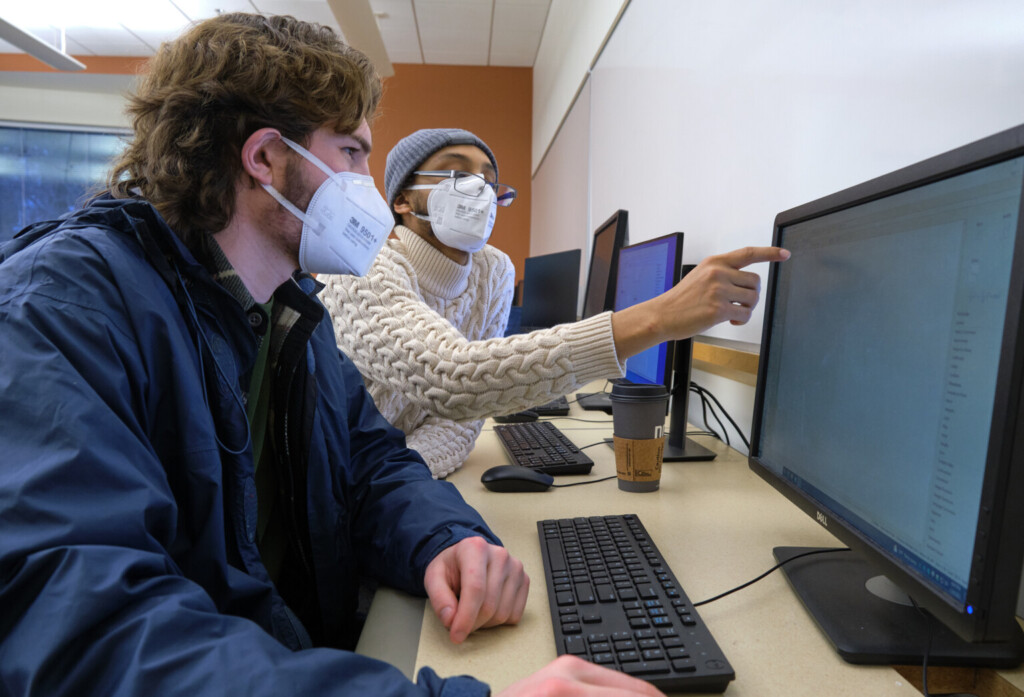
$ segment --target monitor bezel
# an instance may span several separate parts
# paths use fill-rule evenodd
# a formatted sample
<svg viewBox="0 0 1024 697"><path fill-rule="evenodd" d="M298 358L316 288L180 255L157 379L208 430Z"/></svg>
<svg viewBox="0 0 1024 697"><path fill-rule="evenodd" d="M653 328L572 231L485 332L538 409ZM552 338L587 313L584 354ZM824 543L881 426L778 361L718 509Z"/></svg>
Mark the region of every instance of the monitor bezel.
<svg viewBox="0 0 1024 697"><path fill-rule="evenodd" d="M624 246L628 245L628 211L620 209L614 213L601 225L596 228L591 238L590 255L586 285L584 289L581 317L584 319L614 309L615 290L617 282L617 274L619 253ZM609 228L614 222L615 226L613 234L613 247L604 299L601 309L588 314L587 304L593 279L595 254L598 236Z"/></svg>
<svg viewBox="0 0 1024 697"><path fill-rule="evenodd" d="M1006 505L1011 496L1024 501L1024 438L1015 438L1016 432L1024 433L1024 408L1021 382L1024 371L1024 319L1021 314L1024 289L1024 203L1022 199L1011 269L1009 291L980 509L966 599L962 606L935 590L892 559L883 549L838 518L828 518L816 501L775 474L759 461L766 375L769 362L774 299L780 270L778 264L771 264L764 297L764 319L748 462L751 469L896 583L948 627L969 642L1010 640L1018 630L1014 617L1024 550L1024 537L1017 532L1024 527L1024 506ZM779 245L783 228L1024 155L1024 124L811 202L779 213L774 221L773 244Z"/></svg>

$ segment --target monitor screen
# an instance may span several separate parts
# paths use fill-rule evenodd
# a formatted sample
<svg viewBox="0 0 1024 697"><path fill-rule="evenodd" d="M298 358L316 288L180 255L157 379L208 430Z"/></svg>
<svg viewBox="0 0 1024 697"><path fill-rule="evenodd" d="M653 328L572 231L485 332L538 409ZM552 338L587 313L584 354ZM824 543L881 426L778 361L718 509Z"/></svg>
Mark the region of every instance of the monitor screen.
<svg viewBox="0 0 1024 697"><path fill-rule="evenodd" d="M628 215L626 210L618 210L595 231L594 235L582 317L588 318L614 308L615 288L619 250L628 244Z"/></svg>
<svg viewBox="0 0 1024 697"><path fill-rule="evenodd" d="M711 460L716 457L715 453L686 436L688 395L690 383L692 340L687 339L662 343L626 359L625 380L636 383L663 384L670 393L669 408L669 429L663 450L663 460L667 462L679 461ZM683 233L677 232L673 234L623 248L620 253L614 309L619 310L655 297L672 288L693 266L682 266Z"/></svg>
<svg viewBox="0 0 1024 697"><path fill-rule="evenodd" d="M679 232L625 247L620 252L615 297L614 310L620 310L653 298L671 289L680 278L683 241L683 234ZM626 360L626 379L638 383L670 385L671 352L669 342L664 342L632 356Z"/></svg>
<svg viewBox="0 0 1024 697"><path fill-rule="evenodd" d="M1024 488L1008 489L1015 429L1024 359L1020 337L1021 283L1021 205L1024 186L1024 141L1019 130L1015 137L1002 134L777 216L774 242L792 251L791 260L772 267L765 299L765 323L751 447L751 466L966 640L1019 640L1013 617L1021 565L1021 545L1000 538L1001 525L1024 522L1011 508L1021 505ZM1017 558L1008 572L992 557Z"/></svg>
<svg viewBox="0 0 1024 697"><path fill-rule="evenodd" d="M582 251L577 249L525 258L522 298L521 326L524 330L552 327L559 324L576 321Z"/></svg>

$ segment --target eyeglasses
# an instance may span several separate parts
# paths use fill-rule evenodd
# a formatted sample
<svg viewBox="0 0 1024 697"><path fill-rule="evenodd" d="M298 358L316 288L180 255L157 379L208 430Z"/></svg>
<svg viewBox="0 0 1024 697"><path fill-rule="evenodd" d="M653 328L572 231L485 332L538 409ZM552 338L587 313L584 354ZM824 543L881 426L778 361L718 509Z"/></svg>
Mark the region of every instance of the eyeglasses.
<svg viewBox="0 0 1024 697"><path fill-rule="evenodd" d="M478 196L484 186L489 186L496 192L496 205L504 207L510 206L517 196L517 192L515 188L502 183L489 181L481 175L457 170L446 170L442 171L413 171L414 175L450 178L454 179L454 189L460 193L470 196Z"/></svg>

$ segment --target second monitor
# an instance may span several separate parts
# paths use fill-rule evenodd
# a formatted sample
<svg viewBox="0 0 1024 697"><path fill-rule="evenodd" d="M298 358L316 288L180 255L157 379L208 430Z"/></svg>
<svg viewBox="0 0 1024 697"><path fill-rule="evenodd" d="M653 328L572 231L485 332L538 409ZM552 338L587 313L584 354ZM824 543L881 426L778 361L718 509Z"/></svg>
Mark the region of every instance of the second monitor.
<svg viewBox="0 0 1024 697"><path fill-rule="evenodd" d="M670 392L670 421L663 459L669 461L707 460L715 458L715 453L686 437L687 413L690 375L692 340L664 342L627 358L625 366L625 381L642 384L663 384ZM614 309L618 311L653 298L671 289L683 276L682 254L684 233L678 232L625 247L620 251L617 278Z"/></svg>
<svg viewBox="0 0 1024 697"><path fill-rule="evenodd" d="M618 259L620 250L628 244L628 212L620 208L594 232L582 317L588 318L614 308L615 292Z"/></svg>

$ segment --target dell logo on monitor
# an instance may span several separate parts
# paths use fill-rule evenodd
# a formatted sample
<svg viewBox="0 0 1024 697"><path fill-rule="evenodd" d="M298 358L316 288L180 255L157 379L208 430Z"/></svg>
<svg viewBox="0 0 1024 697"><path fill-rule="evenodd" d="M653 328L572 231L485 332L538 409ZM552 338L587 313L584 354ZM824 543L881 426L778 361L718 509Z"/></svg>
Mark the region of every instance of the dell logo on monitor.
<svg viewBox="0 0 1024 697"><path fill-rule="evenodd" d="M818 522L822 525L827 528L828 526L828 520L826 516L820 511L816 511L816 518Z"/></svg>

